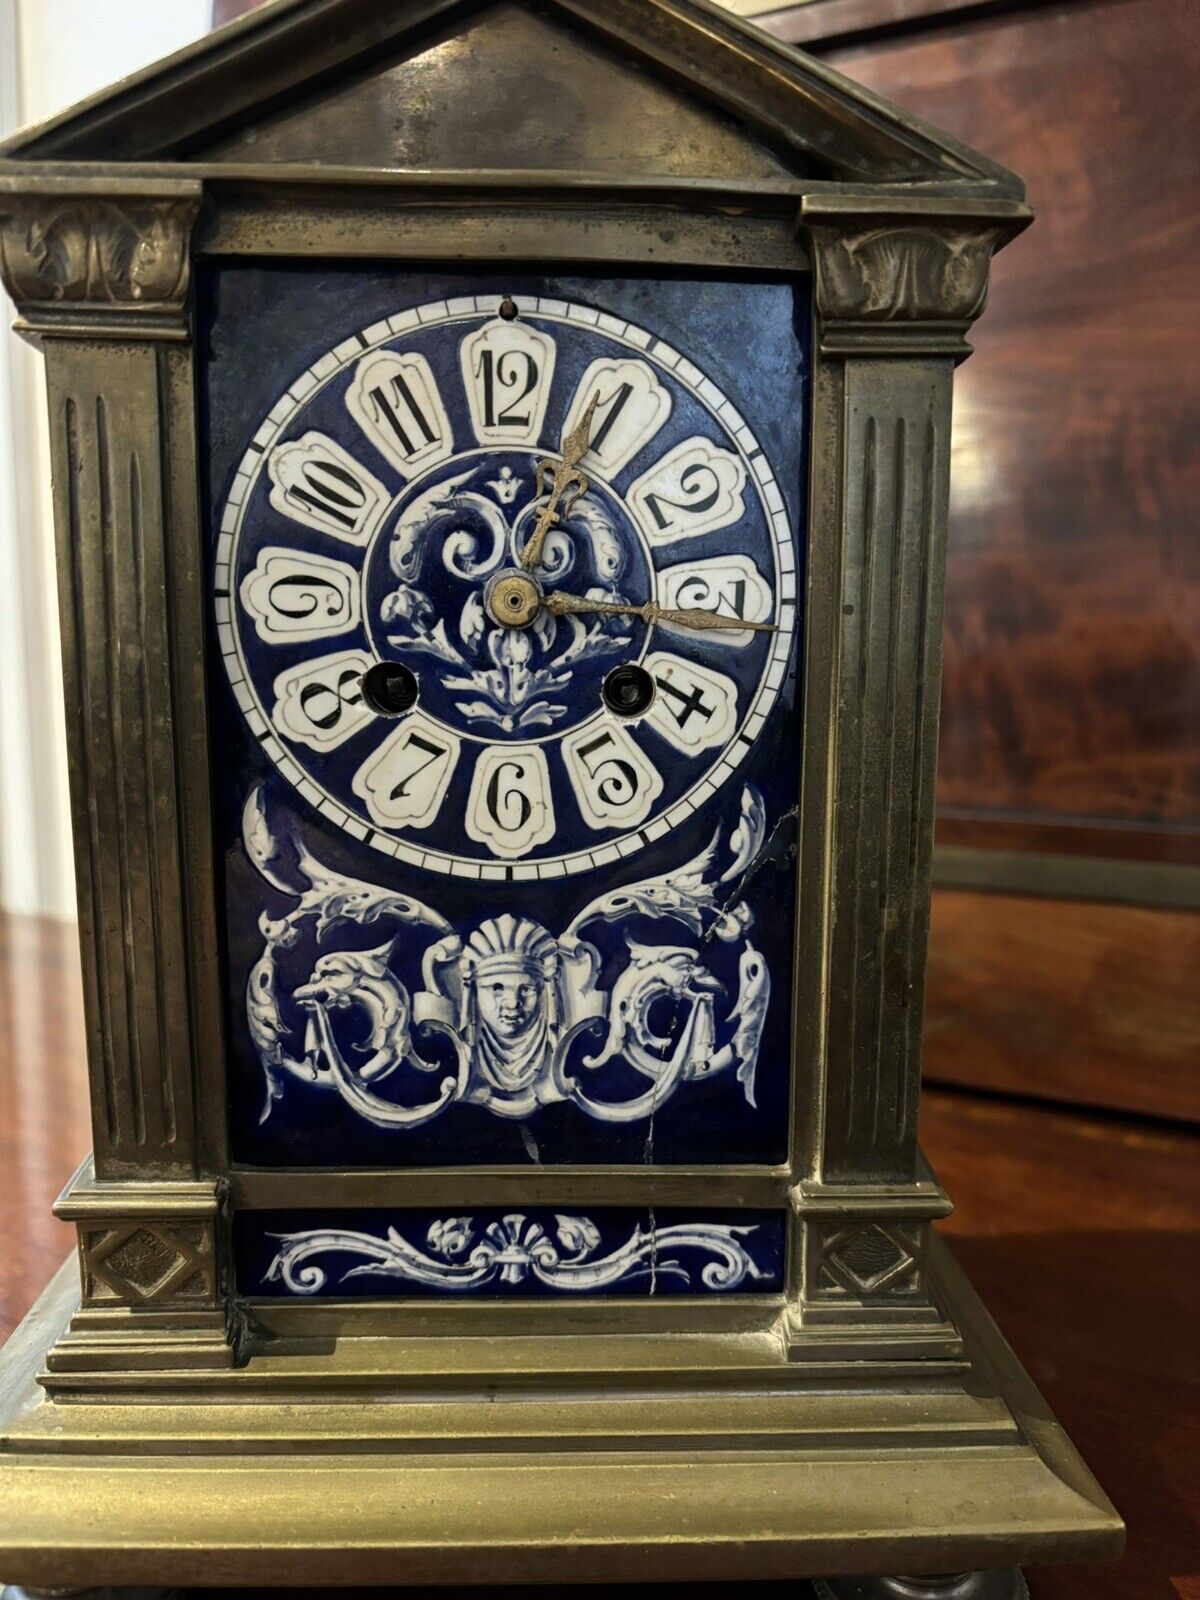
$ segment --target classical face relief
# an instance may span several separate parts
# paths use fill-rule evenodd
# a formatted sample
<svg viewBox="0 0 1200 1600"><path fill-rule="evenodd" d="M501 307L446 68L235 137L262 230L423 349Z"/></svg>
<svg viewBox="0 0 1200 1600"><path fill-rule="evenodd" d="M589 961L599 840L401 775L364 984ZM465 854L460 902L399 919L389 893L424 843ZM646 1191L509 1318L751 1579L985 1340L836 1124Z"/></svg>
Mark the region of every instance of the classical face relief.
<svg viewBox="0 0 1200 1600"><path fill-rule="evenodd" d="M485 1024L507 1039L512 1040L527 1032L541 1003L542 993L540 982L515 975L507 977L490 977L477 983L476 989L480 1016Z"/></svg>

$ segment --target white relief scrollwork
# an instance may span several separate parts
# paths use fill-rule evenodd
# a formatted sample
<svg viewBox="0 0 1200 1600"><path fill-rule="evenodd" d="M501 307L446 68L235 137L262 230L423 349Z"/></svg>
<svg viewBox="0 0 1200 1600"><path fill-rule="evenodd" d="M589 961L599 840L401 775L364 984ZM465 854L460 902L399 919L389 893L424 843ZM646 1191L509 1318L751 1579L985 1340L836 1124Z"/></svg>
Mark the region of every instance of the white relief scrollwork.
<svg viewBox="0 0 1200 1600"><path fill-rule="evenodd" d="M558 935L530 917L492 916L460 934L436 911L409 896L334 872L294 837L276 838L269 827L261 786L248 796L242 834L249 859L271 889L293 902L280 918L264 911L258 924L265 943L247 981L247 1021L266 1082L265 1120L288 1079L338 1094L361 1118L381 1128L419 1127L457 1101L481 1106L496 1116L520 1120L545 1104L569 1103L597 1121L628 1124L650 1115L686 1085L732 1072L753 1107L757 1061L772 990L766 960L749 938L754 916L718 866L726 853L744 876L763 835L761 798L747 788L739 820L724 843L722 827L699 854L676 869L606 891L588 903ZM283 954L312 948L314 961L306 980L287 988L280 973ZM421 988L402 983L393 966L398 940L407 953L421 948ZM736 993L729 1003L726 986L712 971L712 953L724 945L737 955ZM602 950L625 952L609 990L598 987ZM631 1067L644 1086L629 1094L627 1073L617 1072L622 1091L614 1095L606 1068ZM391 936L364 949L355 930L377 925ZM394 1074L404 1085L400 1099L378 1092ZM667 939L650 943L645 921L666 926ZM673 1017L669 1031L656 1019ZM639 937L626 925L637 918Z"/></svg>
<svg viewBox="0 0 1200 1600"><path fill-rule="evenodd" d="M631 1279L650 1277L652 1294L660 1278L669 1277L690 1286L692 1273L679 1257L688 1250L710 1257L699 1274L702 1287L715 1293L736 1289L744 1280L768 1278L769 1272L755 1261L746 1242L759 1228L700 1221L634 1230L624 1244L597 1258L602 1233L590 1218L556 1215L553 1238L540 1222L512 1213L478 1228L472 1217L447 1217L429 1225L423 1250L409 1241L394 1225L383 1236L340 1228L310 1229L278 1236L279 1247L263 1278L302 1296L319 1294L329 1281L329 1269L318 1264L318 1258L334 1254L358 1259L336 1279L339 1286L353 1279L375 1276L451 1291L472 1291L493 1283L516 1286L531 1278L551 1290L589 1293Z"/></svg>
<svg viewBox="0 0 1200 1600"><path fill-rule="evenodd" d="M721 882L729 882L741 876L749 867L761 851L765 832L765 808L758 789L748 786L743 789L740 805L739 821L730 839L730 846L734 853L734 858L721 877Z"/></svg>

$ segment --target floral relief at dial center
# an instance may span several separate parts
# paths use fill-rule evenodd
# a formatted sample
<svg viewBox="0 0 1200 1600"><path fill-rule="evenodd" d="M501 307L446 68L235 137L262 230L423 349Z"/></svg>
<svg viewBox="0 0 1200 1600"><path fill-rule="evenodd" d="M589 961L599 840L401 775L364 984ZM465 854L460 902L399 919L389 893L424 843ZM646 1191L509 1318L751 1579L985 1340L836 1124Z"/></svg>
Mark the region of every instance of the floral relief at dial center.
<svg viewBox="0 0 1200 1600"><path fill-rule="evenodd" d="M541 609L528 629L501 627L489 615L485 601L488 580L516 567L538 509L535 475L536 452L488 454L454 461L397 507L392 525L379 540L366 572L366 612L375 650L382 657L404 660L420 674L423 709L457 733L486 740L538 736L552 729L562 732L597 713L603 676L616 661L638 657L645 643L617 618L556 619ZM582 594L599 598L645 600L651 591L643 548L619 502L599 485L593 485L546 537L537 576L545 583L568 581Z"/></svg>

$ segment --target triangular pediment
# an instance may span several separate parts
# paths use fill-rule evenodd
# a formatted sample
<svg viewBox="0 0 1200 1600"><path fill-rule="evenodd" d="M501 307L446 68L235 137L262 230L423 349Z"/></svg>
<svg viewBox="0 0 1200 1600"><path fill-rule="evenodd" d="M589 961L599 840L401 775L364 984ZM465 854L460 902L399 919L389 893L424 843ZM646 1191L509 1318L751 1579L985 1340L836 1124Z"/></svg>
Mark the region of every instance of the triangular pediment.
<svg viewBox="0 0 1200 1600"><path fill-rule="evenodd" d="M524 171L559 169L650 177L768 178L788 175L789 168L764 140L718 108L556 19L504 0L465 18L458 27L372 63L276 112L254 119L194 153L212 161L383 166L399 170L500 168Z"/></svg>
<svg viewBox="0 0 1200 1600"><path fill-rule="evenodd" d="M158 64L0 146L8 161L130 163L212 170L455 171L553 172L727 184L827 180L894 186L937 183L1017 198L1022 187L1011 174L706 0L271 0L268 4Z"/></svg>

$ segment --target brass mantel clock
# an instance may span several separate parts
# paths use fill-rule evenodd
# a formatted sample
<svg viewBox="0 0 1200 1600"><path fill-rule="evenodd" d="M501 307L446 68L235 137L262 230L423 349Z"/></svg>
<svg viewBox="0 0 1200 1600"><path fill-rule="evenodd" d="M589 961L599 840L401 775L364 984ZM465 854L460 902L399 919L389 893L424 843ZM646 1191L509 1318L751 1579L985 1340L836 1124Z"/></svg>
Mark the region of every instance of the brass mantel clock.
<svg viewBox="0 0 1200 1600"><path fill-rule="evenodd" d="M699 0L281 0L11 143L0 160L0 264L48 376L95 1149L58 1204L80 1248L6 1352L0 1487L0 1576L31 1587L820 1577L828 1595L1016 1596L1016 1563L1112 1554L1121 1526L929 1229L949 1208L915 1144L935 753L951 381L998 249L1029 219L1016 178Z"/></svg>

